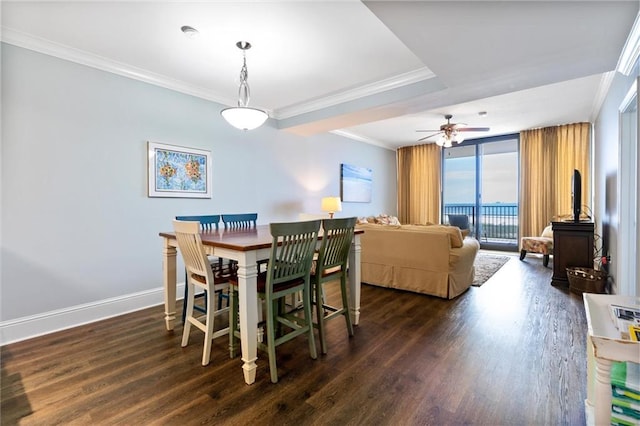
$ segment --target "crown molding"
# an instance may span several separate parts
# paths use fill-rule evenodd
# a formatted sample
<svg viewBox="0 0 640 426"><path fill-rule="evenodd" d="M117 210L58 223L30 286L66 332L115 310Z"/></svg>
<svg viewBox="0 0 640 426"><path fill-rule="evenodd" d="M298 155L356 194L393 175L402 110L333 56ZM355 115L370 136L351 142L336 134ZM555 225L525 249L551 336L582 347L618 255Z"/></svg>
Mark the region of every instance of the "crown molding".
<svg viewBox="0 0 640 426"><path fill-rule="evenodd" d="M619 110L620 113L627 111L634 101L637 95L637 80L634 80L631 86L627 92L620 105Z"/></svg>
<svg viewBox="0 0 640 426"><path fill-rule="evenodd" d="M334 94L306 102L302 102L291 106L275 110L274 117L278 119L284 119L330 107L340 104L401 87L414 83L435 77L435 74L425 67L362 86L357 87Z"/></svg>
<svg viewBox="0 0 640 426"><path fill-rule="evenodd" d="M330 131L330 133L334 134L354 140L365 143L378 146L386 149L395 151L396 149L378 140L363 136L356 133L339 129Z"/></svg>
<svg viewBox="0 0 640 426"><path fill-rule="evenodd" d="M237 100L225 99L213 96L210 90L189 84L182 81L116 61L78 49L18 31L2 26L1 31L1 41L12 45L83 65L129 78L197 97L224 105L235 105Z"/></svg>
<svg viewBox="0 0 640 426"><path fill-rule="evenodd" d="M629 77L640 55L640 12L636 17L634 24L625 44L619 59L616 70Z"/></svg>
<svg viewBox="0 0 640 426"><path fill-rule="evenodd" d="M140 68L116 61L85 51L38 37L2 26L0 41L30 50L122 76L229 106L236 104L237 100L213 96L210 90ZM329 107L431 78L435 76L427 67L412 71L328 96L290 106L274 111L265 109L271 118L283 119Z"/></svg>
<svg viewBox="0 0 640 426"><path fill-rule="evenodd" d="M614 78L615 71L610 71L602 74L599 86L594 98L592 105L590 120L593 124L595 122L599 114L605 99L608 93Z"/></svg>

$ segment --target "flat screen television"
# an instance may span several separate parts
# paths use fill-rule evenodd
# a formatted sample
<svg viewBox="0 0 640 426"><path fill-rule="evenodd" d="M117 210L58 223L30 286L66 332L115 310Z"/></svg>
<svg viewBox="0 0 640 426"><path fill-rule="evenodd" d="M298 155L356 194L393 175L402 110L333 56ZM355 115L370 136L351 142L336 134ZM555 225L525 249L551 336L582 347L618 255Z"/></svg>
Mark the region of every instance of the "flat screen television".
<svg viewBox="0 0 640 426"><path fill-rule="evenodd" d="M581 202L581 176L580 172L576 169L574 169L572 179L572 208L573 218L574 222L580 222Z"/></svg>

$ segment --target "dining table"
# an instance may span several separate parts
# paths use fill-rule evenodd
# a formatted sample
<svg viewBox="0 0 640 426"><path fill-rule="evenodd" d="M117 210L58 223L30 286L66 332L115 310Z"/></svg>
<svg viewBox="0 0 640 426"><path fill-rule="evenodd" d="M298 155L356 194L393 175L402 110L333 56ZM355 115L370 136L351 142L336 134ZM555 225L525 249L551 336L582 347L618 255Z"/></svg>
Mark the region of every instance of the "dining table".
<svg viewBox="0 0 640 426"><path fill-rule="evenodd" d="M201 231L200 236L207 255L237 261L239 317L241 349L244 379L247 384L254 384L256 375L257 346L259 333L258 324L258 300L257 289L258 261L269 259L271 249L273 242L269 225L259 225L254 227L235 229ZM159 232L163 242L162 256L164 289L165 323L167 330L173 330L176 322L177 250L177 240L174 232ZM364 231L356 228L349 253L348 285L349 289L349 310L353 324L358 325L360 316L361 272L360 258L361 250L360 238ZM319 235L318 245L322 238L322 230Z"/></svg>

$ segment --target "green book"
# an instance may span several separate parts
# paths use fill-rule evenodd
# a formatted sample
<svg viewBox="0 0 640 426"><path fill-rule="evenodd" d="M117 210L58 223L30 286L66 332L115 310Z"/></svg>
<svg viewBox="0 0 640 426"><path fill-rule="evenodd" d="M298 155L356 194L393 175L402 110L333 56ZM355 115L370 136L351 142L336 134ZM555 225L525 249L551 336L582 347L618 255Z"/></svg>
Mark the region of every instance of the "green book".
<svg viewBox="0 0 640 426"><path fill-rule="evenodd" d="M640 363L626 362L613 362L611 369L611 382L612 386L620 387L635 393L640 399Z"/></svg>

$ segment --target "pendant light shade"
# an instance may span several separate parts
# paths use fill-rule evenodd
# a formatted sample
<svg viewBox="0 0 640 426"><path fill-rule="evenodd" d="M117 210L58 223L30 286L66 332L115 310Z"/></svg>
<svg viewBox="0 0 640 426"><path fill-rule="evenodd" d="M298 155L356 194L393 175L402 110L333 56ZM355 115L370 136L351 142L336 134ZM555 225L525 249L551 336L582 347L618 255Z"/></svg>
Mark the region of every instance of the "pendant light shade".
<svg viewBox="0 0 640 426"><path fill-rule="evenodd" d="M227 108L221 111L222 116L229 124L238 129L243 130L252 130L262 125L269 116L263 111L255 108L247 107L240 107Z"/></svg>
<svg viewBox="0 0 640 426"><path fill-rule="evenodd" d="M248 82L248 72L246 64L246 51L251 48L251 43L244 41L239 41L235 45L243 51L243 65L240 74L240 84L238 94L238 106L224 109L221 112L222 117L232 126L241 130L252 130L262 125L269 116L265 111L259 109L248 107L250 96L250 90Z"/></svg>

